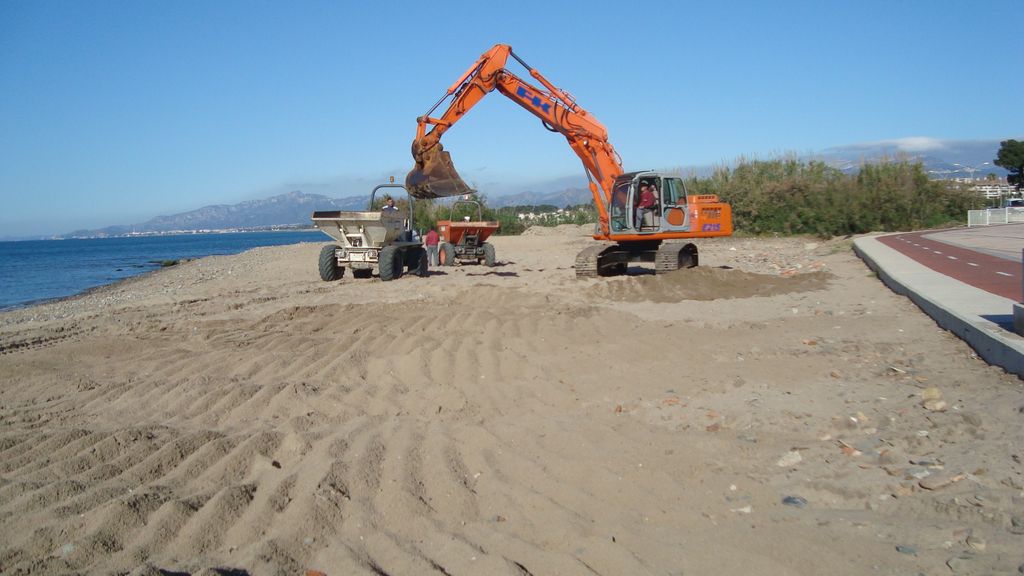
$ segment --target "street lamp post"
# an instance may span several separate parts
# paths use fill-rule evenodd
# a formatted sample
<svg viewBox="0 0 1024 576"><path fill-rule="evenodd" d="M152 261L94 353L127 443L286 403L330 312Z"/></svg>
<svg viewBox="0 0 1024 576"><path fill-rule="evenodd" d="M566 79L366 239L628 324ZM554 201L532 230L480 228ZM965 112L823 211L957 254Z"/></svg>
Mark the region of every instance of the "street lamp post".
<svg viewBox="0 0 1024 576"><path fill-rule="evenodd" d="M957 166L967 172L972 183L974 179L974 173L981 170L983 166L991 164L989 162L985 162L976 166L972 166L962 165L957 163L953 163L953 166Z"/></svg>
<svg viewBox="0 0 1024 576"><path fill-rule="evenodd" d="M969 174L969 181L968 185L973 188L975 186L974 177L974 173L983 169L983 167L990 164L988 161L975 166L964 165L955 163L951 165L958 167L958 171L963 170ZM995 199L997 207L1002 203L999 198ZM989 198L986 194L986 205Z"/></svg>
<svg viewBox="0 0 1024 576"><path fill-rule="evenodd" d="M933 178L937 180L944 180L948 179L949 175L955 172L951 170L929 170L928 174L932 175Z"/></svg>

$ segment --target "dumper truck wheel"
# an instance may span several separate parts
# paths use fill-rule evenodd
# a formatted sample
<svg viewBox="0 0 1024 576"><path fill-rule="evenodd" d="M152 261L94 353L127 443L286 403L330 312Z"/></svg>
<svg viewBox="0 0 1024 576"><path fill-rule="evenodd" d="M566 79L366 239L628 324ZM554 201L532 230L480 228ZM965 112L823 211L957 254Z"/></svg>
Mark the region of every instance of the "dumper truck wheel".
<svg viewBox="0 0 1024 576"><path fill-rule="evenodd" d="M404 254L402 250L394 246L387 246L380 251L378 264L380 280L385 281L389 281L397 279L401 277L404 266Z"/></svg>
<svg viewBox="0 0 1024 576"><path fill-rule="evenodd" d="M337 259L334 252L340 247L336 245L327 245L322 248L319 258L319 270L320 276L323 281L334 281L343 277L345 268L337 266Z"/></svg>
<svg viewBox="0 0 1024 576"><path fill-rule="evenodd" d="M429 273L429 263L428 256L425 249L421 247L408 248L409 257L408 255L408 272L416 275L420 277L426 277Z"/></svg>
<svg viewBox="0 0 1024 576"><path fill-rule="evenodd" d="M488 267L493 267L496 263L496 252L494 246L488 243L483 243L482 247L484 254L484 265Z"/></svg>
<svg viewBox="0 0 1024 576"><path fill-rule="evenodd" d="M426 255L425 249L421 247L415 246L413 247L406 248L405 255L406 272L410 274L415 274L418 276L424 276L428 273L426 269L421 270L423 259Z"/></svg>
<svg viewBox="0 0 1024 576"><path fill-rule="evenodd" d="M441 243L439 249L439 264L442 266L453 266L455 263L455 255L454 246L449 243Z"/></svg>

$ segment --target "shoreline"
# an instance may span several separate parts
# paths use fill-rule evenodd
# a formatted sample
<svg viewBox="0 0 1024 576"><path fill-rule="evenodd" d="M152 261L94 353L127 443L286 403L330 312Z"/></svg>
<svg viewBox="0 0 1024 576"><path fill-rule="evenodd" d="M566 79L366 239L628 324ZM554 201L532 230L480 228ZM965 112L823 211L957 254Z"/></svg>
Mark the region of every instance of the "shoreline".
<svg viewBox="0 0 1024 576"><path fill-rule="evenodd" d="M71 293L39 298L37 297L0 306L0 313L7 312L75 297L165 268L162 263L171 259L177 262L173 267L192 260L224 254L211 253L198 256L191 255L190 250L171 245L156 250L166 250L172 253L178 252L183 255L165 259L154 259L144 256L132 255L138 260L134 263L121 263L113 264L116 253L112 253L107 257L110 261L109 275L128 274L123 277L104 282L95 275L91 279L87 273L83 273L83 280L93 280L101 283L75 291ZM230 235L265 234L271 231L254 231L252 232L229 232L222 234L207 234L212 237L222 237ZM89 242L106 240L128 242L132 242L132 238L111 238L75 239ZM315 228L311 230L282 230L273 232L300 234L319 232ZM198 234L186 234L182 235L163 235L158 238L175 238L201 236ZM232 250L227 252L236 254L259 246L257 245L241 246L237 252ZM308 242L312 239L303 238L296 239L296 243ZM209 250L222 250L221 246L213 246ZM107 248L98 248L95 250L107 250Z"/></svg>
<svg viewBox="0 0 1024 576"><path fill-rule="evenodd" d="M22 311L35 307L73 301L101 293L106 290L113 289L128 285L132 282L173 267L157 266L153 269L144 271L137 274L115 280L111 282L87 288L70 295L39 299L6 307L0 307L0 318L7 313ZM200 260L202 257L186 261Z"/></svg>

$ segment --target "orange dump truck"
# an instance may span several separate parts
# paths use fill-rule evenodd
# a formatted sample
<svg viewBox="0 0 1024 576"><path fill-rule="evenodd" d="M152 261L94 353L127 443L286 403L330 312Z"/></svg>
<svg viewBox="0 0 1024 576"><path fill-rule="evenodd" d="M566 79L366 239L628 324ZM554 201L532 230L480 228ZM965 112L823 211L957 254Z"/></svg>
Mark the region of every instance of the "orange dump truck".
<svg viewBox="0 0 1024 576"><path fill-rule="evenodd" d="M484 221L482 215L482 206L476 200L459 200L452 204L449 220L437 220L437 229L442 241L439 247L438 257L441 266L450 266L458 263L482 263L490 268L496 264L496 252L494 246L486 241L501 225L496 221ZM461 220L453 219L456 205L475 205L477 214L476 220L472 220L470 216L466 216Z"/></svg>

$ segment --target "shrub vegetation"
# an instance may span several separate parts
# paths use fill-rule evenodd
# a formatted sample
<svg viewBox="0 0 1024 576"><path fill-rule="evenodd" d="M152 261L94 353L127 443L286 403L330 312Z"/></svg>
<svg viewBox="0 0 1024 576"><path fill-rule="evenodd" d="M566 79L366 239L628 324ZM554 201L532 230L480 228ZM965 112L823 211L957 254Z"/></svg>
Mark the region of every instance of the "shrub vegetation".
<svg viewBox="0 0 1024 576"><path fill-rule="evenodd" d="M689 193L716 194L724 201L732 205L735 229L748 233L812 234L824 237L879 231L909 230L934 227L964 220L967 210L983 207L984 199L975 193L949 182L929 180L921 164L899 160L863 165L857 174L849 175L818 161L803 162L793 159L741 162L734 168L718 168L709 178L691 178L688 183Z"/></svg>

